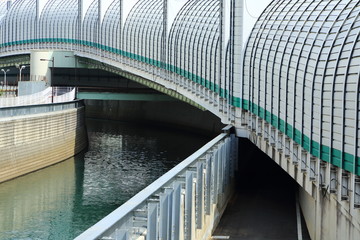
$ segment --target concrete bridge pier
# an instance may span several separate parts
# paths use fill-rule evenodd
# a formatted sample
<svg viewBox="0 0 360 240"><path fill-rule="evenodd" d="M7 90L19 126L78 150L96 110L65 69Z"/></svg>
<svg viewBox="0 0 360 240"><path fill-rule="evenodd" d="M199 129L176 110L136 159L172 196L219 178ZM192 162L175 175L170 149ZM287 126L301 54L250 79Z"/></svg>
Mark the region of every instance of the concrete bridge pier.
<svg viewBox="0 0 360 240"><path fill-rule="evenodd" d="M63 68L75 68L82 67L78 60L75 56L73 51L67 51L45 50L32 50L30 54L30 81L26 82L19 82L19 96L24 95L28 95L34 93L39 92L45 89L46 87L53 86L56 73L56 68L60 69Z"/></svg>

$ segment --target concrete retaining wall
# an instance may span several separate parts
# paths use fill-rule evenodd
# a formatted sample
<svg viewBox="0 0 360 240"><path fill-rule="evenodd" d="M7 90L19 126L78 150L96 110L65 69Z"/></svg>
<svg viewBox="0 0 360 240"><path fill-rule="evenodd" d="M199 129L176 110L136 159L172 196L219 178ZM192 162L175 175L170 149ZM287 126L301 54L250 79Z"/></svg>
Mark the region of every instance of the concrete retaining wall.
<svg viewBox="0 0 360 240"><path fill-rule="evenodd" d="M28 115L19 117L5 118L0 118L0 182L6 181L11 179L62 161L82 151L87 145L87 134L84 119L84 107L79 107L81 108L47 113Z"/></svg>
<svg viewBox="0 0 360 240"><path fill-rule="evenodd" d="M353 240L360 239L360 223L356 213L359 209L350 209L348 202L344 201L339 202L333 194L329 194L320 190L317 194L317 200L311 196L302 188L299 189L299 200L305 220L311 239L318 240L329 240L346 239Z"/></svg>

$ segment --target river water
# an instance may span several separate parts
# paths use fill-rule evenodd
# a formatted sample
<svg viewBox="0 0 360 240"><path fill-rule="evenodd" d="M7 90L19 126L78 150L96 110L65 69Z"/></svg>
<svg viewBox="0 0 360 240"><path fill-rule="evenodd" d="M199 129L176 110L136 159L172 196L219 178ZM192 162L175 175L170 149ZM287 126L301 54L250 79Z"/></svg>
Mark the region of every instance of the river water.
<svg viewBox="0 0 360 240"><path fill-rule="evenodd" d="M88 119L87 124L89 139L89 148L87 152L55 165L7 182L0 184L0 240L25 240L42 239L65 240L74 238L115 209L145 187L195 151L207 142L209 138L202 136L172 129L164 129L127 123L111 121Z"/></svg>

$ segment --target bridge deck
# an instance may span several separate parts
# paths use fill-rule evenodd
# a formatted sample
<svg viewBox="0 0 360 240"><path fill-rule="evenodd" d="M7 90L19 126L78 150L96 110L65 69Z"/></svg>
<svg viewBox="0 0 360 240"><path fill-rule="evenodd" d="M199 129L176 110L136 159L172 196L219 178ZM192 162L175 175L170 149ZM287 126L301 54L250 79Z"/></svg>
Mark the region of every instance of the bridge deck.
<svg viewBox="0 0 360 240"><path fill-rule="evenodd" d="M254 147L246 146L246 148L240 147L241 151L245 149L250 149L244 159L249 158L248 163L241 163L241 168L247 171L240 173L239 181L236 194L230 202L218 226L213 235L213 239L221 239L242 240L250 240L263 239L270 240L274 239L279 240L298 239L295 198L295 194L298 188L295 182L267 156ZM302 230L303 239L310 239L305 223L302 223L303 232Z"/></svg>

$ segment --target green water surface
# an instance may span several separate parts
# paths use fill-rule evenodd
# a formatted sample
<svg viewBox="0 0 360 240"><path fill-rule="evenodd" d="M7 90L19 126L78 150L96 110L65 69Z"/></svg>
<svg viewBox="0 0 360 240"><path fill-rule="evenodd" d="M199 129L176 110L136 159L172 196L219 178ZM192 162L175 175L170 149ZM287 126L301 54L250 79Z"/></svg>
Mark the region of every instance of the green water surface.
<svg viewBox="0 0 360 240"><path fill-rule="evenodd" d="M62 240L74 238L115 209L153 181L191 154L207 142L209 138L178 130L157 128L120 122L88 119L87 124L90 144L89 151L55 165L7 182L0 184L0 240L30 240L41 239Z"/></svg>

